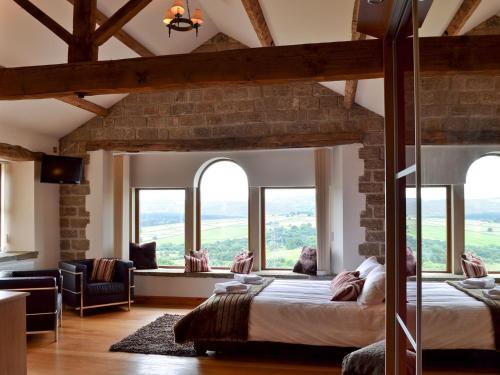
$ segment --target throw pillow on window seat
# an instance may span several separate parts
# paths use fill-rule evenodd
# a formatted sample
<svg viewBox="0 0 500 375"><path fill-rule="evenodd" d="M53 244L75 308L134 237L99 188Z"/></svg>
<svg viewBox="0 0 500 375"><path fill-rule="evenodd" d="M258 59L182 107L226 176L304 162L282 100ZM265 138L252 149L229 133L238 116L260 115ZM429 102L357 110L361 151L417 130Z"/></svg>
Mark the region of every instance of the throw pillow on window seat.
<svg viewBox="0 0 500 375"><path fill-rule="evenodd" d="M482 259L473 253L468 251L467 253L463 254L461 258L461 264L464 275L468 278L473 278L484 277L488 275L486 267Z"/></svg>
<svg viewBox="0 0 500 375"><path fill-rule="evenodd" d="M185 261L185 273L194 272L207 272L211 271L209 264L208 249L200 249L199 251L193 250L190 251L190 255L184 255Z"/></svg>
<svg viewBox="0 0 500 375"><path fill-rule="evenodd" d="M248 274L252 271L254 260L253 252L245 250L235 256L230 271L234 273L244 274Z"/></svg>
<svg viewBox="0 0 500 375"><path fill-rule="evenodd" d="M406 265L407 277L416 275L416 271L417 261L415 256L411 248L407 246L406 251Z"/></svg>
<svg viewBox="0 0 500 375"><path fill-rule="evenodd" d="M293 272L315 276L317 273L317 250L308 246L304 246L301 251L299 258L293 269Z"/></svg>
<svg viewBox="0 0 500 375"><path fill-rule="evenodd" d="M158 267L156 257L156 242L151 242L143 244L130 243L129 248L129 256L134 265L138 270L143 269L157 269Z"/></svg>

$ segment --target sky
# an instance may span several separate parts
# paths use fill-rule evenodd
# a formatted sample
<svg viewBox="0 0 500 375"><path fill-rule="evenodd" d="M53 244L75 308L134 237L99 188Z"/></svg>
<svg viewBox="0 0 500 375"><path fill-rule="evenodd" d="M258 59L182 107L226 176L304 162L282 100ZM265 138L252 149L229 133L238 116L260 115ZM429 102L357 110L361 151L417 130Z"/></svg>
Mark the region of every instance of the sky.
<svg viewBox="0 0 500 375"><path fill-rule="evenodd" d="M237 164L231 161L217 161L208 167L203 173L201 181L200 191L203 201L214 202L239 202L248 200L248 181L247 176L243 169Z"/></svg>

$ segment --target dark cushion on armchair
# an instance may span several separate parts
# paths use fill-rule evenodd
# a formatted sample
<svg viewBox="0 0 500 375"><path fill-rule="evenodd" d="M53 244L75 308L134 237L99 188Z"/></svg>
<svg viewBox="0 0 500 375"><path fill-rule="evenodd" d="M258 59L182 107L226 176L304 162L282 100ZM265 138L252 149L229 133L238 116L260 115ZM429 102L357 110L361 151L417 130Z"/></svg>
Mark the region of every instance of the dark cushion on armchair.
<svg viewBox="0 0 500 375"><path fill-rule="evenodd" d="M95 283L91 283L87 284L87 288L86 291L89 296L106 295L119 294L123 294L125 291L125 286L123 283L113 282L97 282Z"/></svg>

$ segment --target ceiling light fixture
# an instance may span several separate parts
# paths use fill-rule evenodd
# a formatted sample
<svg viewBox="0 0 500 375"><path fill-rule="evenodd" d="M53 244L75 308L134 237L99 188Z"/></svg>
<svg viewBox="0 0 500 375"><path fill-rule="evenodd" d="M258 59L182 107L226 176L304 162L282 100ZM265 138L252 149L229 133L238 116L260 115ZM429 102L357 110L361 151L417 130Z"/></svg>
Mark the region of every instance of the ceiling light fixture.
<svg viewBox="0 0 500 375"><path fill-rule="evenodd" d="M169 38L172 30L184 32L194 29L196 30L196 36L198 36L198 31L204 21L201 9L196 8L192 16L191 15L189 5L189 0L186 1L186 8L183 0L174 0L170 8L166 12L163 22L169 30ZM183 16L186 12L187 9L187 18Z"/></svg>

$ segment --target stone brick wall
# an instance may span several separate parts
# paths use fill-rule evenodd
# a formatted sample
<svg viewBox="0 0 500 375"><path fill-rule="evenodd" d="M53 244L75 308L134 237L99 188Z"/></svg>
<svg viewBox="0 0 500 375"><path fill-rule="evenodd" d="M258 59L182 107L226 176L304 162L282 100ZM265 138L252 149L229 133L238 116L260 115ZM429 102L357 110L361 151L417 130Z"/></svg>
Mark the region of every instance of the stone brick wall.
<svg viewBox="0 0 500 375"><path fill-rule="evenodd" d="M368 255L382 255L383 249L384 206L383 185L383 117L356 105L350 111L343 108L343 97L314 82L272 85L218 86L196 89L173 90L146 94L131 94L114 106L106 118L94 118L60 140L60 152L64 155L76 155L86 157L86 145L87 141L108 140L167 140L259 136L287 134L303 134L325 132L360 130L365 134L363 147L359 155L365 162L365 172L360 181L360 191L367 195L367 206L360 223L367 229L366 243L360 247L360 253ZM83 258L89 245L85 230L90 217L85 208L85 197L89 192L89 186L86 182L79 186L66 186L61 188L61 252L63 258ZM240 48L244 46L221 33L193 52Z"/></svg>

